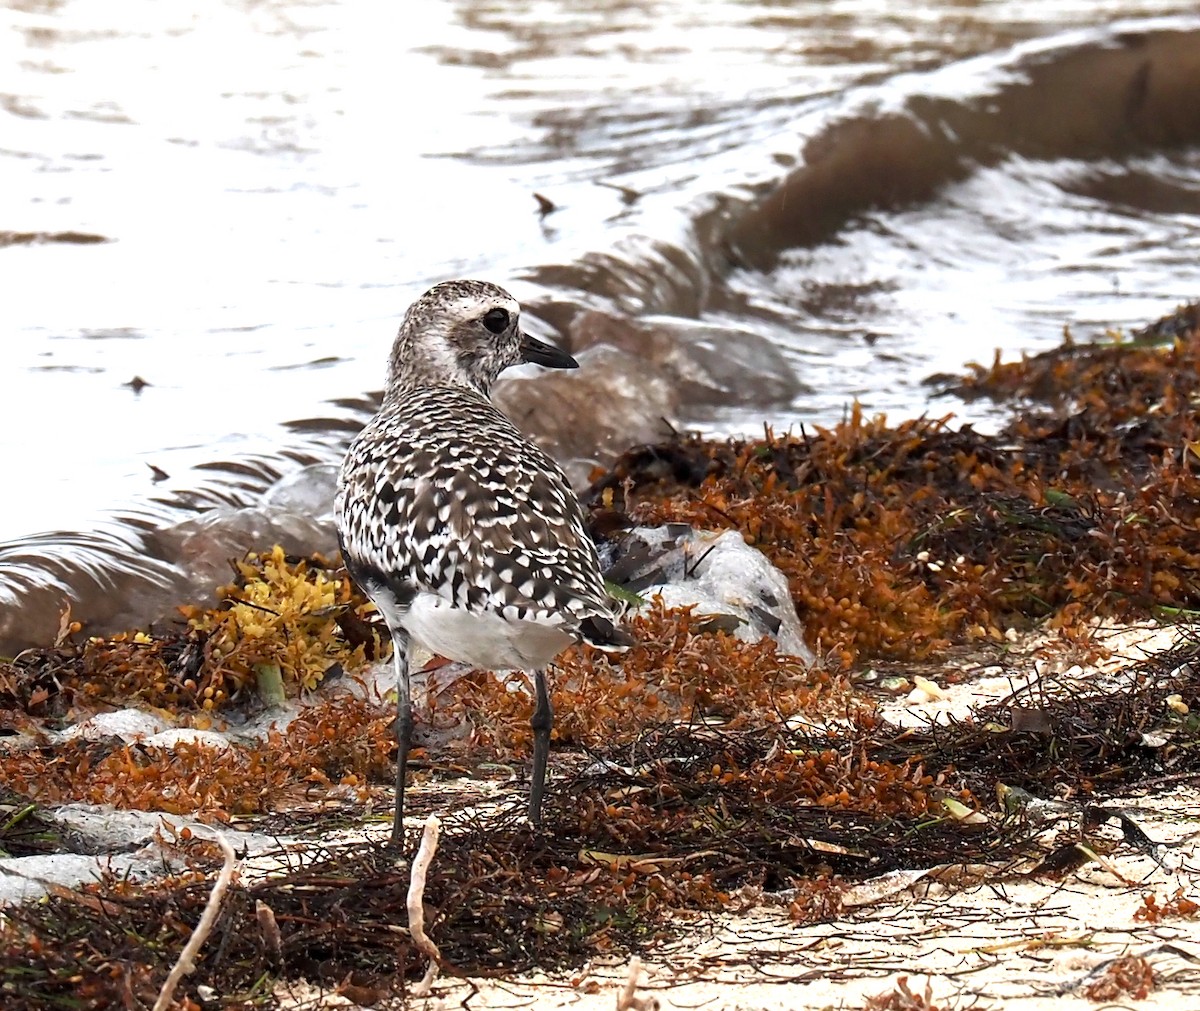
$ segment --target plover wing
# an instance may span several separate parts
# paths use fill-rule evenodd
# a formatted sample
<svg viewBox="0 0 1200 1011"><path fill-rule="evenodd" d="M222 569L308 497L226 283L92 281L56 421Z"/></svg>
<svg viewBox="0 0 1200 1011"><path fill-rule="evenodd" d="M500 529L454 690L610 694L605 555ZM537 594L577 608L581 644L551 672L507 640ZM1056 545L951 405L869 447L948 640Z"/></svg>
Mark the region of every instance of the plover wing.
<svg viewBox="0 0 1200 1011"><path fill-rule="evenodd" d="M577 637L602 646L623 646L625 637L614 627L594 545L585 528L582 511L561 469L488 401L468 389L422 388L384 409L353 444L344 467L339 502L344 557L360 584L386 588L396 617L427 649L482 666L539 667ZM480 639L502 638L491 651ZM560 634L538 634L537 627Z"/></svg>

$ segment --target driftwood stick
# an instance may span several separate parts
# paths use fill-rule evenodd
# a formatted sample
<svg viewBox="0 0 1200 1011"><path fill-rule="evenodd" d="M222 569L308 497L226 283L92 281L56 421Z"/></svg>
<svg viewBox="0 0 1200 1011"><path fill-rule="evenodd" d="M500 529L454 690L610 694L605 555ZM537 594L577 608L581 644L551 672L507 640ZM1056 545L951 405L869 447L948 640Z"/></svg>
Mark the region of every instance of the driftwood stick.
<svg viewBox="0 0 1200 1011"><path fill-rule="evenodd" d="M624 985L618 992L616 998L616 1005L617 1011L658 1011L660 1005L658 999L652 995L640 998L636 993L641 972L641 962L637 956L633 956L630 961L627 978Z"/></svg>
<svg viewBox="0 0 1200 1011"><path fill-rule="evenodd" d="M195 969L194 958L209 935L219 913L225 893L231 882L238 863L233 847L223 833L213 830L213 837L220 847L224 857L224 863L211 892L201 917L163 985L152 1011L166 1011L172 1001L175 989L183 975L191 973Z"/></svg>
<svg viewBox="0 0 1200 1011"><path fill-rule="evenodd" d="M441 957L439 949L425 932L424 917L424 892L428 870L436 852L440 831L440 822L436 815L430 815L425 823L418 851L413 861L410 876L410 883L406 901L409 923L409 932L418 950L428 956L430 961L424 977L413 989L412 994L419 997L427 996L438 973Z"/></svg>

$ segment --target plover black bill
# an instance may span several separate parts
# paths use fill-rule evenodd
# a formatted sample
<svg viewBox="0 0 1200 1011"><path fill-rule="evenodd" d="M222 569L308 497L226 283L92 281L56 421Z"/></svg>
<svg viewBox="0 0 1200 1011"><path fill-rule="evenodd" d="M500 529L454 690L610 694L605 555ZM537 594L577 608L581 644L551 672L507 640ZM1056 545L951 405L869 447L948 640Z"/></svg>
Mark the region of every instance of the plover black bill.
<svg viewBox="0 0 1200 1011"><path fill-rule="evenodd" d="M533 674L535 705L532 721L534 741L529 820L539 825L553 715L545 677L545 666L570 644L584 640L611 651L626 648L634 640L616 625L613 605L604 588L595 547L586 531L581 506L559 466L525 436L490 401L491 387L504 368L530 362L552 368L577 368L569 354L521 331L517 301L496 284L459 279L436 285L409 307L393 345L384 396L379 411L350 445L339 475L335 511L344 561L350 574L383 614L392 638L397 679L397 770L392 846L402 844L405 772L413 731L408 655L413 641L442 656L488 670L519 669Z"/></svg>

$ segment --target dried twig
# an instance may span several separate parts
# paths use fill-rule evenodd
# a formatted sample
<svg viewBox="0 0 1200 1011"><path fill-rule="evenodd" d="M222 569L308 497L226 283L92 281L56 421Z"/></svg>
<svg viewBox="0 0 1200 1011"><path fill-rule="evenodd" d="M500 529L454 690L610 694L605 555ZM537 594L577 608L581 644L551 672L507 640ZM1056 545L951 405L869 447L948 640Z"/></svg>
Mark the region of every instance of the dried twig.
<svg viewBox="0 0 1200 1011"><path fill-rule="evenodd" d="M277 968L282 965L283 959L281 934L272 908L261 900L256 900L255 905L256 918L264 950L272 966Z"/></svg>
<svg viewBox="0 0 1200 1011"><path fill-rule="evenodd" d="M637 956L633 956L630 961L628 974L626 982L617 995L616 1003L617 1011L659 1011L659 1001L655 996L638 997L636 992L641 971L641 962Z"/></svg>
<svg viewBox="0 0 1200 1011"><path fill-rule="evenodd" d="M437 975L441 958L439 949L426 933L424 925L424 892L428 870L436 852L440 830L440 822L436 815L431 814L424 825L420 846L412 864L407 901L410 934L417 948L431 959L424 977L413 989L414 996L426 996L430 991L433 981Z"/></svg>
<svg viewBox="0 0 1200 1011"><path fill-rule="evenodd" d="M152 1011L164 1011L170 1005L177 985L182 976L195 970L194 958L210 932L219 913L222 901L237 866L237 857L229 841L223 833L214 830L213 837L220 847L224 858L224 864L218 876L201 917L163 985Z"/></svg>

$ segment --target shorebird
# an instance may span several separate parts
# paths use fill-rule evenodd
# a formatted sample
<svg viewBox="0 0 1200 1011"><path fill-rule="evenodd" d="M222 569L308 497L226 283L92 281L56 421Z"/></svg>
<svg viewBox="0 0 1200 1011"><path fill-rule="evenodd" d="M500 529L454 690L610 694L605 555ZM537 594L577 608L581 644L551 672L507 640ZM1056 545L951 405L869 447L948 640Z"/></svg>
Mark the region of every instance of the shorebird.
<svg viewBox="0 0 1200 1011"><path fill-rule="evenodd" d="M558 369L579 367L572 356L521 331L519 305L507 291L486 281L458 280L438 284L414 302L403 319L392 349L385 392L378 412L351 444L339 475L334 509L346 569L382 613L392 638L397 685L397 762L392 846L402 844L405 774L413 727L409 674L410 644L415 641L433 653L487 670L517 669L532 673L536 703L531 721L534 743L528 817L539 826L553 714L544 669L566 647L581 640L609 650L622 650L634 640L619 627L601 576L596 549L585 528L581 506L560 467L526 437L490 401L491 388L503 369L525 362Z"/></svg>

